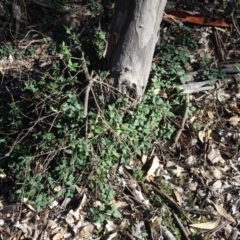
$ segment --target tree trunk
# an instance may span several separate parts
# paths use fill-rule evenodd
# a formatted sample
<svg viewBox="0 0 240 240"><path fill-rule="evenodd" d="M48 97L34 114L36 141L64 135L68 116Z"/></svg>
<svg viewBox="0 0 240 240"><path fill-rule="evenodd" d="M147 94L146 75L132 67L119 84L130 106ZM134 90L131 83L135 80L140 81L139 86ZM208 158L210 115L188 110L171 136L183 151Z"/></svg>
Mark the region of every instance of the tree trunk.
<svg viewBox="0 0 240 240"><path fill-rule="evenodd" d="M116 2L110 36L108 43L107 56L108 66L110 70L110 84L119 91L132 99L131 105L135 105L140 102L145 91L149 76L153 54L157 40L158 40L160 25L163 15L164 9L166 4L166 0L117 0Z"/></svg>

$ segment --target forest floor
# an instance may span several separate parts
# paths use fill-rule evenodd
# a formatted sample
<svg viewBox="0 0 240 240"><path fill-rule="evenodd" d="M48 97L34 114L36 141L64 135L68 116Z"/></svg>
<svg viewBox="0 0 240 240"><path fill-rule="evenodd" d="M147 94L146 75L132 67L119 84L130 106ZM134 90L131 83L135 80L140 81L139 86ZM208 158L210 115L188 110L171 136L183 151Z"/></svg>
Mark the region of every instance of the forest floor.
<svg viewBox="0 0 240 240"><path fill-rule="evenodd" d="M237 2L199 1L169 1L161 24L160 37L153 60L148 89L142 103L135 109L129 109L127 113L121 110L123 98L115 105L110 105L105 97L108 86L104 81L108 75L104 58L115 1L21 1L20 5L4 0L0 5L0 76L0 239L54 239L130 239L164 239L169 240L192 239L235 240L240 239L240 150L240 73L240 38L239 7ZM87 117L82 117L85 112L85 93L90 90Z"/></svg>

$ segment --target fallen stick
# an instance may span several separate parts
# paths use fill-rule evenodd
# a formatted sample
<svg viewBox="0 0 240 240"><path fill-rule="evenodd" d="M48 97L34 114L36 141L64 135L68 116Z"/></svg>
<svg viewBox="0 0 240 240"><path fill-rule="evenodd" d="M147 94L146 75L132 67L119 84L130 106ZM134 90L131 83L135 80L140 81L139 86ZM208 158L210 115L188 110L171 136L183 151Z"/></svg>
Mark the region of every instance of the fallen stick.
<svg viewBox="0 0 240 240"><path fill-rule="evenodd" d="M189 107L189 96L188 93L186 97L187 97L185 104L185 111L182 119L181 126L176 135L174 141L174 145L176 145L181 134L184 128L185 123L187 118Z"/></svg>

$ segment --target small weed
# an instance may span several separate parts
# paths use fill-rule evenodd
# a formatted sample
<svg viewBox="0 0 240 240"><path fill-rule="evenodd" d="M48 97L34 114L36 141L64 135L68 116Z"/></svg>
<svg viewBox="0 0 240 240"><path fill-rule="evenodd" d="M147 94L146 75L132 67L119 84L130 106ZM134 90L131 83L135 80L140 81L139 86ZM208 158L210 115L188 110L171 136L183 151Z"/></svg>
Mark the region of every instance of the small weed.
<svg viewBox="0 0 240 240"><path fill-rule="evenodd" d="M163 212L162 217L162 224L168 228L170 232L174 235L177 240L181 240L182 238L180 230L176 225L175 220L174 221L173 217L169 216L169 212L167 211L161 211Z"/></svg>
<svg viewBox="0 0 240 240"><path fill-rule="evenodd" d="M199 131L202 129L202 126L196 123L193 124L193 129L198 132Z"/></svg>
<svg viewBox="0 0 240 240"><path fill-rule="evenodd" d="M215 69L210 69L208 70L204 70L202 77L202 80L209 80L218 79L222 79L226 78L226 76L225 72L221 71L223 70Z"/></svg>
<svg viewBox="0 0 240 240"><path fill-rule="evenodd" d="M236 146L239 147L240 147L240 138L237 138L236 141Z"/></svg>
<svg viewBox="0 0 240 240"><path fill-rule="evenodd" d="M89 212L89 216L88 216L91 221L96 222L103 222L110 219L112 217L117 218L121 218L122 216L120 212L117 209L115 205L104 205L104 204L96 208L90 208Z"/></svg>
<svg viewBox="0 0 240 240"><path fill-rule="evenodd" d="M172 187L168 182L164 181L163 183L162 181L161 187L166 194L170 196L172 195L172 189L173 191Z"/></svg>
<svg viewBox="0 0 240 240"><path fill-rule="evenodd" d="M158 203L156 204L159 205L161 206L161 205L164 201L160 196L154 193L151 193L149 197L152 203L154 204Z"/></svg>
<svg viewBox="0 0 240 240"><path fill-rule="evenodd" d="M191 29L183 25L181 26L173 26L170 28L170 32L171 36L175 38L174 41L175 44L178 44L182 46L183 47L187 47L189 49L193 49L197 47L197 43L191 36Z"/></svg>
<svg viewBox="0 0 240 240"><path fill-rule="evenodd" d="M235 65L239 70L240 68L240 62L238 60L235 64Z"/></svg>
<svg viewBox="0 0 240 240"><path fill-rule="evenodd" d="M90 10L93 11L97 11L101 10L102 6L98 1L94 0L88 0Z"/></svg>
<svg viewBox="0 0 240 240"><path fill-rule="evenodd" d="M105 34L103 31L96 29L91 29L93 30L89 30L89 36L83 39L82 44L82 49L84 52L88 52L87 59L87 64L89 68L93 68L94 69L99 68L99 64L100 60L103 56L104 51L106 46Z"/></svg>
<svg viewBox="0 0 240 240"><path fill-rule="evenodd" d="M191 104L193 103L189 103L188 115L191 116L192 116L195 111L196 111L196 107Z"/></svg>
<svg viewBox="0 0 240 240"><path fill-rule="evenodd" d="M201 61L200 66L203 68L207 67L211 62L211 59L206 57L203 57Z"/></svg>
<svg viewBox="0 0 240 240"><path fill-rule="evenodd" d="M161 67L157 66L153 66L152 68L153 80L151 80L155 83L158 82L158 87L165 88L170 88L175 84L180 83L184 83L184 82L186 78L186 74L184 70L183 70L185 65L189 65L189 55L186 49L182 48L176 48L174 45L162 43L157 49L155 54L157 55L155 56L161 56L161 58L159 64Z"/></svg>
<svg viewBox="0 0 240 240"><path fill-rule="evenodd" d="M11 47L13 46L4 45L0 46L0 54L2 58L4 56L9 57L9 54L14 55L15 52L13 48Z"/></svg>
<svg viewBox="0 0 240 240"><path fill-rule="evenodd" d="M176 238L180 240L181 239L181 235L180 231L177 227L175 223L175 221L171 215L171 213L170 215L167 209L166 211L164 205L167 204L166 200L161 197L157 194L151 193L149 197L151 200L151 201L156 208L157 205L158 209L158 212L162 209L161 213L162 212L161 216L162 220L162 225L166 226L169 230ZM159 183L161 184L161 188L167 195L171 196L172 194L172 188L167 182L165 183Z"/></svg>
<svg viewBox="0 0 240 240"><path fill-rule="evenodd" d="M95 32L93 36L93 42L95 47L95 51L96 51L99 58L101 58L103 55L103 53L105 49L106 44L105 39L105 33L102 31L99 30L95 31Z"/></svg>
<svg viewBox="0 0 240 240"><path fill-rule="evenodd" d="M133 172L132 177L137 181L142 182L144 179L144 175L140 167L135 167L133 170Z"/></svg>

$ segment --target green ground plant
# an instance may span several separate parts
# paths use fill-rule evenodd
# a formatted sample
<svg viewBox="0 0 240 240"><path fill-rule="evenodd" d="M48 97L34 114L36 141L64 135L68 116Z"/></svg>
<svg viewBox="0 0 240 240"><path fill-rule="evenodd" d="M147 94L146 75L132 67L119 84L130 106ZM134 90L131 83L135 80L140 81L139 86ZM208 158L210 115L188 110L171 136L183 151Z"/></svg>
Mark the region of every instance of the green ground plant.
<svg viewBox="0 0 240 240"><path fill-rule="evenodd" d="M83 183L86 176L90 186L100 185L106 181L106 177L110 170L120 164L126 164L136 155L140 155L149 150L153 141L157 138L170 138L174 130L173 126L162 121L167 117L174 117L169 101L165 101L155 94L153 90L159 85L160 79L153 81L153 85L146 93L141 103L137 107L126 112L121 110L127 100L121 97L114 103L108 105L102 89L104 80L108 73L104 72L99 73L98 80L93 82L91 97L89 101L90 106L87 119L83 115L84 106L83 102L84 96L82 89L89 84L81 77L84 72L83 66L90 66L92 62L87 62L88 55L83 53L82 45L77 34L66 28L70 41L63 42L56 49L54 42L49 48L50 53L54 49L60 58L44 73L36 77L31 77L22 84L20 89L20 96L17 101L6 93L2 97L0 105L1 113L0 112L1 132L13 133L7 137L1 138L0 147L1 168L3 172L8 168L16 183L16 189L15 193L21 199L27 199L38 210L42 209L55 198L60 198L64 196L72 197L75 192L75 185ZM100 194L103 205L99 210L99 216L104 212L112 211L111 216L119 216L115 209L107 205L113 196L106 198L106 194ZM101 32L94 41L103 41ZM97 44L99 54L104 49ZM102 186L102 193L107 190ZM10 154L8 148L12 148ZM163 123L163 127L158 127Z"/></svg>
<svg viewBox="0 0 240 240"><path fill-rule="evenodd" d="M204 70L202 77L203 80L209 80L218 79L222 79L226 77L226 75L222 70L218 69L207 69L209 70Z"/></svg>
<svg viewBox="0 0 240 240"><path fill-rule="evenodd" d="M179 229L176 225L175 221L173 217L169 211L169 207L167 207L167 201L157 194L151 193L150 196L151 202L155 207L155 209L154 210L158 209L158 212L161 212L161 224L166 227L174 236L175 238L179 240L183 238ZM172 188L167 184L161 184L161 188L163 188L163 190L167 195L171 196L172 190Z"/></svg>
<svg viewBox="0 0 240 240"><path fill-rule="evenodd" d="M140 167L135 167L133 170L132 176L136 181L143 182L144 180L144 176L143 172Z"/></svg>
<svg viewBox="0 0 240 240"><path fill-rule="evenodd" d="M172 26L170 29L170 34L174 39L174 45L180 44L179 45L188 49L193 49L197 47L197 43L191 36L191 28L190 28L186 26L182 25L183 26Z"/></svg>
<svg viewBox="0 0 240 240"><path fill-rule="evenodd" d="M184 67L185 65L189 65L189 55L187 49L183 47L178 47L177 49L174 45L166 43L162 43L161 45L157 47L155 55L157 56L161 56L161 58L158 64L152 67L153 74L153 78L152 81L160 87L163 88L170 88L174 86L174 84L180 83L184 83L184 82L186 78L186 72L184 71ZM163 79L160 82L159 79Z"/></svg>
<svg viewBox="0 0 240 240"><path fill-rule="evenodd" d="M102 6L98 1L94 0L88 0L89 6L89 8L93 11L97 11L101 9L102 7Z"/></svg>
<svg viewBox="0 0 240 240"><path fill-rule="evenodd" d="M109 72L99 70L96 63L102 55L105 48L105 34L98 29L89 31L93 39L88 35L83 38L76 32L69 28L65 28L65 40L60 43L47 41L49 54L53 54L58 57L48 69L40 70L41 74L31 75L20 84L17 95L6 92L1 96L0 107L0 131L5 134L0 138L0 165L1 171L12 176L14 182L16 199L27 200L38 211L45 207L55 199L61 199L66 196L73 197L75 193L75 186L85 184L91 189L98 187L100 192L99 197L102 204L99 208L91 208L89 217L101 222L112 217L119 218L121 215L114 206L109 205L115 194L109 182L108 177L111 170L122 164L127 164L135 157L148 152L156 139L170 139L176 128L167 120L175 116L174 106L184 104L184 95L174 100L162 98L154 92L157 88L166 91L173 91L174 85L184 81L185 73L182 69L183 65L189 62L187 52L182 48L176 48L168 44L163 43L156 49L156 56L164 56L159 63L152 67L150 83L141 103L137 106L127 111L122 110L128 99L120 95L116 102L110 104L107 97L107 90L105 82ZM85 90L88 85L86 72L94 78L91 87L87 117L83 115L84 107ZM140 169L134 169L133 176L138 181L144 181L143 174ZM7 55L15 50L2 47L2 53ZM34 54L34 50L30 49L27 54Z"/></svg>
<svg viewBox="0 0 240 240"><path fill-rule="evenodd" d="M172 217L168 211L162 211L162 224L168 228L169 230L174 236L177 240L181 240L182 238L182 236L180 230L176 225L174 218Z"/></svg>

